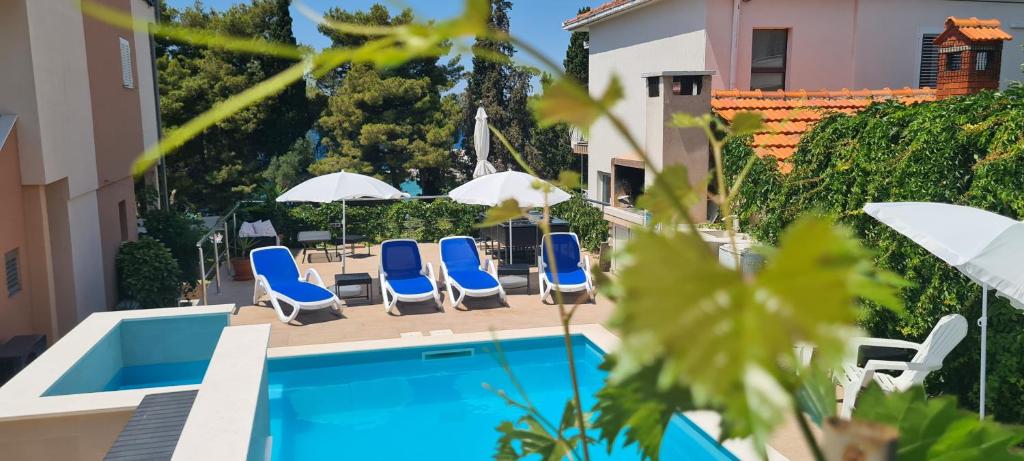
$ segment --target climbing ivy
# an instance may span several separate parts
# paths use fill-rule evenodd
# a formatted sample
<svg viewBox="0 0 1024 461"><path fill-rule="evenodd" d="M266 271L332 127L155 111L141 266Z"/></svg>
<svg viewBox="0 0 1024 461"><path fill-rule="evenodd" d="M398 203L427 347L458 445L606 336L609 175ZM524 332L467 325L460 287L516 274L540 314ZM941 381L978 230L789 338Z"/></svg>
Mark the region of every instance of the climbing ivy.
<svg viewBox="0 0 1024 461"><path fill-rule="evenodd" d="M975 320L980 314L980 288L908 239L862 213L865 202L904 201L929 201L961 204L983 208L1018 219L1024 217L1024 87L1015 85L1003 93L991 92L908 106L895 102L878 103L853 116L835 115L825 119L803 138L791 161L792 171L782 175L774 160L760 160L750 172L737 198L736 209L744 229L765 242L776 244L783 228L808 211L826 214L853 229L865 244L874 249L878 266L904 275L913 285L902 290L908 313L902 317L867 303L861 323L873 335L923 340L940 316L955 312ZM1024 316L1003 300L990 298L988 409L999 421L1024 422ZM930 394L956 394L965 407L978 407L979 329L974 328L947 359L940 371L931 374L926 385ZM725 152L727 171L735 177L752 154L748 139L730 143Z"/></svg>

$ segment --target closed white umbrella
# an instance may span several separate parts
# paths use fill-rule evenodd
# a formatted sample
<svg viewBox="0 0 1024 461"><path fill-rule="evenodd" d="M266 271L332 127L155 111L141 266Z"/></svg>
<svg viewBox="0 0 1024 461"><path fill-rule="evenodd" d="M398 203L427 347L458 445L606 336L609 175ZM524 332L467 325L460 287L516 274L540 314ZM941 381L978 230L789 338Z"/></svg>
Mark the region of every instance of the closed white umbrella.
<svg viewBox="0 0 1024 461"><path fill-rule="evenodd" d="M985 412L987 310L988 289L994 289L1001 296L1010 300L1012 305L1019 309L1024 308L1024 264L1020 263L1024 250L1024 223L995 213L975 208L950 204L915 202L898 202L894 203L867 203L863 209L866 213L911 239L980 285L983 291L982 312L978 324L981 329L980 414L983 419Z"/></svg>
<svg viewBox="0 0 1024 461"><path fill-rule="evenodd" d="M490 133L487 122L487 115L483 107L479 107L475 117L474 136L474 148L477 158L477 163L472 177L477 178L497 172L495 168L487 159L489 154L490 140Z"/></svg>
<svg viewBox="0 0 1024 461"><path fill-rule="evenodd" d="M347 237L346 201L356 199L398 199L408 195L386 183L375 178L359 174L342 171L315 177L303 182L280 195L276 200L280 202L305 202L326 203L341 201L343 205L343 217L342 226L343 232L342 245L345 246ZM342 250L343 273L346 265L345 252Z"/></svg>
<svg viewBox="0 0 1024 461"><path fill-rule="evenodd" d="M545 205L545 196L544 192L533 187L535 181L543 181L523 172L511 171L505 171L486 175L472 180L450 191L448 196L455 201L466 204L496 206L507 200L512 199L516 200L520 207L527 208L541 207ZM557 187L551 186L551 190L547 195L547 205L554 205L569 200L572 196ZM511 221L509 231L509 246L511 249ZM509 258L511 263L511 252Z"/></svg>

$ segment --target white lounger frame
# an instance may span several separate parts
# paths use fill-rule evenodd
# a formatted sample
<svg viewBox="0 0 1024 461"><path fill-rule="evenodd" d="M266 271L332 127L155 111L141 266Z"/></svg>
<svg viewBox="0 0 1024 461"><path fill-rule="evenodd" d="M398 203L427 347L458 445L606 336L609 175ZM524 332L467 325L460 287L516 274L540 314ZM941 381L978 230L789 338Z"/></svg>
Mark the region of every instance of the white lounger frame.
<svg viewBox="0 0 1024 461"><path fill-rule="evenodd" d="M439 311L443 310L443 305L435 279L436 277L431 263L427 262L423 264L419 274L427 277L432 287L432 291L418 294L409 295L399 294L394 291L387 279L387 275L383 268L383 247L387 242L405 241L417 243L414 239L393 239L382 242L381 247L381 262L378 268L378 277L382 294L382 299L386 312L391 314L398 301L407 302L418 302L433 299L435 302Z"/></svg>
<svg viewBox="0 0 1024 461"><path fill-rule="evenodd" d="M475 290L462 287L454 278L449 277L448 271L441 252L441 248L445 240L454 239L466 239L470 240L475 252L477 248L475 239L468 236L452 236L442 238L439 242L438 249L439 253L441 274L453 308L461 304L466 295L473 297L482 297L491 296L497 294L500 298L503 305L507 305L506 298L506 294L498 278L496 266L490 257L485 258L484 262L479 267L479 269L491 275L497 283L496 288ZM453 290L459 292L459 297L455 297Z"/></svg>
<svg viewBox="0 0 1024 461"><path fill-rule="evenodd" d="M538 276L540 296L542 303L546 300L551 292L556 289L561 292L573 292L586 291L592 301L596 301L595 291L591 274L591 266L589 257L582 253L582 248L579 244L579 238L574 232L556 232L549 235L571 235L576 241L577 245L581 250L579 268L583 269L585 274L585 282L578 284L557 284L552 280L547 277L546 268L548 265L543 259L544 249L538 252ZM542 238L541 243L542 246L547 244L547 239Z"/></svg>
<svg viewBox="0 0 1024 461"><path fill-rule="evenodd" d="M250 253L250 264L255 278L254 285L253 304L255 305L263 294L266 294L280 321L288 323L295 319L302 310L310 311L332 307L336 315L341 315L341 300L331 292L331 298L326 300L313 302L302 302L296 301L285 295L273 290L265 276L258 274L252 260L252 254L261 251L271 249L284 249L291 254L289 248L282 246L271 246L254 249ZM309 283L313 283L323 288L329 292L318 272L310 267L299 280ZM293 307L291 315L285 315L280 304L281 300ZM299 267L292 256L291 260L299 273ZM309 281L312 276L313 282Z"/></svg>

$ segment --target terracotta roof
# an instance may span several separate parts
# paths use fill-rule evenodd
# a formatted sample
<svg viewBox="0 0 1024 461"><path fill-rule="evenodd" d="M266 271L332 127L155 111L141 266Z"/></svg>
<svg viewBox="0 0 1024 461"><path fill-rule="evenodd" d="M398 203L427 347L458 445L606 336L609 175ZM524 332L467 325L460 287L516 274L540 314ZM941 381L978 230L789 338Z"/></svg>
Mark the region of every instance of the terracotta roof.
<svg viewBox="0 0 1024 461"><path fill-rule="evenodd" d="M967 18L948 17L946 21L946 30L934 40L937 45L946 40L949 34L955 31L959 31L966 38L973 41L1006 41L1014 39L1011 35L1001 29L1001 22L997 19L979 19L975 17Z"/></svg>
<svg viewBox="0 0 1024 461"><path fill-rule="evenodd" d="M621 7L623 11L633 4L638 4L646 3L652 0L610 0L586 12L580 14L563 22L563 28L568 29L579 25L589 19L593 19L604 14L612 14L611 10Z"/></svg>
<svg viewBox="0 0 1024 461"><path fill-rule="evenodd" d="M711 106L714 112L727 121L731 121L738 112L759 112L764 116L765 129L755 135L752 143L755 153L762 157L772 157L781 161L795 154L801 136L812 128L816 122L834 113L854 114L869 106L872 102L895 100L909 104L936 100L935 89L916 89L906 88L894 90L886 88L881 90L864 90L772 91L716 90L712 92ZM787 172L792 166L788 163L780 163L782 172Z"/></svg>

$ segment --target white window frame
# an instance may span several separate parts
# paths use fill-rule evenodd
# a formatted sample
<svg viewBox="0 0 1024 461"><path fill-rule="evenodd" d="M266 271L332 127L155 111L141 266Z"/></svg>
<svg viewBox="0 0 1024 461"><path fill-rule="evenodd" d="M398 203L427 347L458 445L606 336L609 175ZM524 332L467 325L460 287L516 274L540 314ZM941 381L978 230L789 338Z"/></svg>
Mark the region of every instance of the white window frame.
<svg viewBox="0 0 1024 461"><path fill-rule="evenodd" d="M122 86L127 89L134 89L135 87L132 64L132 54L130 41L123 37L119 37L119 43L121 70Z"/></svg>

